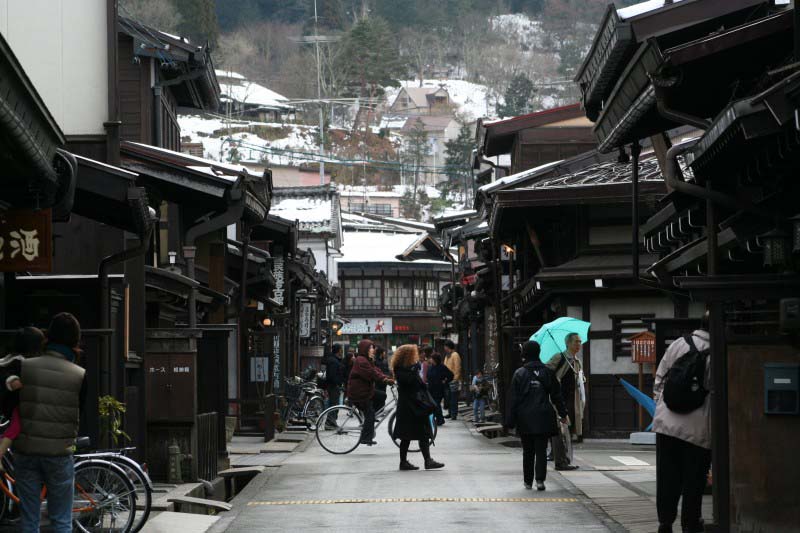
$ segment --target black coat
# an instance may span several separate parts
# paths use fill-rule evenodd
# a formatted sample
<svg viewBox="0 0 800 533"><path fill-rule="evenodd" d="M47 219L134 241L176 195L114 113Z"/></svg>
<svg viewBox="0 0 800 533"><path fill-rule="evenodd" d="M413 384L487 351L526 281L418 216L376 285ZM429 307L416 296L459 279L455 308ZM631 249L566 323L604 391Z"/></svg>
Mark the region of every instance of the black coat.
<svg viewBox="0 0 800 533"><path fill-rule="evenodd" d="M338 358L331 354L325 359L326 369L326 385L340 386L345 383L345 371L343 362Z"/></svg>
<svg viewBox="0 0 800 533"><path fill-rule="evenodd" d="M452 381L454 377L453 373L443 364L436 364L429 367L427 377L429 390L434 397L441 398L445 396L446 388L450 381Z"/></svg>
<svg viewBox="0 0 800 533"><path fill-rule="evenodd" d="M398 387L397 414L395 422L393 438L404 440L415 440L430 439L432 435L432 428L429 416L419 416L414 414L412 403L417 392L426 389L426 385L420 377L416 367L395 368L395 377Z"/></svg>
<svg viewBox="0 0 800 533"><path fill-rule="evenodd" d="M554 406L561 418L566 417L567 413L561 393L559 381L555 377L553 371L539 361L527 363L516 371L513 376L511 382L509 404L506 420L506 426L512 428L516 427L518 434L543 435L551 436L557 433L557 425L555 417Z"/></svg>

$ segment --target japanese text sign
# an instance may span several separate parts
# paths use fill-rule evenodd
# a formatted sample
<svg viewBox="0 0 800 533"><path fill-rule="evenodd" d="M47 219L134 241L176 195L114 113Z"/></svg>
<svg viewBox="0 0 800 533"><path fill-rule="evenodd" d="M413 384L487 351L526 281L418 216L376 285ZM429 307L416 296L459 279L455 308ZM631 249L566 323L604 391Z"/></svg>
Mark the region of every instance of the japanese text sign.
<svg viewBox="0 0 800 533"><path fill-rule="evenodd" d="M656 343L655 334L648 331L647 331L636 334L630 338L631 343L632 363L656 363Z"/></svg>
<svg viewBox="0 0 800 533"><path fill-rule="evenodd" d="M13 210L0 212L0 272L50 272L52 268L52 217L50 208L36 211L28 210Z"/></svg>

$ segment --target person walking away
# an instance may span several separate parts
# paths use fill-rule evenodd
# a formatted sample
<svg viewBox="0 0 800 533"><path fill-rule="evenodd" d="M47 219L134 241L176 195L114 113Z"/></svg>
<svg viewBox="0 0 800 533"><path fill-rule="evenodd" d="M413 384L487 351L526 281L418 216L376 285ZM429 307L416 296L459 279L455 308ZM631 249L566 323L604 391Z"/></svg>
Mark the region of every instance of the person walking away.
<svg viewBox="0 0 800 533"><path fill-rule="evenodd" d="M14 347L14 353L0 359L0 378L4 384L8 382L7 386L2 389L0 404L3 416L9 422L0 440L0 458L1 460L21 431L21 421L19 415L19 391L22 382L18 379L8 380L12 376L18 377L21 373L21 361L28 357L35 357L41 355L46 337L40 329L33 327L26 327L20 329L15 336ZM0 471L4 471L1 461L0 463Z"/></svg>
<svg viewBox="0 0 800 533"><path fill-rule="evenodd" d="M443 364L443 360L441 354L434 352L430 359L430 366L428 372L428 381L427 383L429 391L436 405L435 417L437 425L444 425L445 421L442 409L442 402L446 394L449 394L449 384L453 377L452 372Z"/></svg>
<svg viewBox="0 0 800 533"><path fill-rule="evenodd" d="M390 375L390 371L386 355L386 349L379 345L376 345L375 349L374 364L384 375ZM377 412L384 407L387 398L386 389L387 386L385 382L376 384L376 393L373 399L373 409Z"/></svg>
<svg viewBox="0 0 800 533"><path fill-rule="evenodd" d="M374 356L375 347L371 340L365 340L359 342L357 355L353 361L352 369L349 378L347 389L350 400L362 413L364 417L360 439L360 443L371 446L377 443L374 439L375 433L375 412L373 408L373 398L375 394L375 384L382 382L394 383L392 379L381 372L374 364L372 360Z"/></svg>
<svg viewBox="0 0 800 533"><path fill-rule="evenodd" d="M342 348L341 344L332 344L331 351L326 359L325 386L328 397L328 407L340 405L340 391L344 382L345 370L341 358ZM331 425L335 425L336 421L336 412L330 412L327 418L327 424Z"/></svg>
<svg viewBox="0 0 800 533"><path fill-rule="evenodd" d="M462 378L461 371L461 357L455 349L455 344L450 340L444 341L444 350L445 354L444 363L447 368L453 373L453 378L449 385L448 404L449 416L451 420L456 420L458 412L458 404Z"/></svg>
<svg viewBox="0 0 800 533"><path fill-rule="evenodd" d="M485 422L485 412L488 396L488 381L484 376L482 370L478 369L473 377L471 385L471 390L473 394L473 423L480 423Z"/></svg>
<svg viewBox="0 0 800 533"><path fill-rule="evenodd" d="M68 313L60 313L54 316L47 331L47 345L43 355L21 361L20 417L22 430L14 442L16 485L20 499L21 532L34 533L39 531L41 504L40 499L43 486L47 487L47 510L54 529L58 533L72 532L72 510L74 483L74 464L72 455L78 430L80 412L86 390L85 370L75 363L80 351L79 345L81 336L80 324L74 316ZM13 383L13 377L6 381Z"/></svg>
<svg viewBox="0 0 800 533"><path fill-rule="evenodd" d="M522 347L523 366L514 373L511 382L509 404L505 425L509 428L515 428L521 440L523 451L523 478L525 488L530 490L535 478L537 490L545 491L546 467L547 463L546 452L548 439L557 431L555 408L562 423L568 423L568 415L560 390L560 384L553 371L540 361L540 345L534 341L526 341Z"/></svg>
<svg viewBox="0 0 800 533"><path fill-rule="evenodd" d="M567 406L571 401L575 407L576 418L582 412L584 403L575 396L580 394L576 387L576 381L582 374L581 366L577 354L581 348L582 342L579 335L575 333L568 333L565 338L566 350L554 356L548 361L547 365L554 373L560 385L561 393ZM575 470L579 466L571 464L571 458L567 451L568 447L571 447L571 438L569 427L559 428L560 432L552 437L551 443L556 470Z"/></svg>
<svg viewBox="0 0 800 533"><path fill-rule="evenodd" d="M418 470L419 468L408 461L407 456L411 441L416 439L424 459L424 466L426 470L443 468L445 465L432 459L430 453L430 443L432 439L432 428L430 422L430 415L420 404L420 396L427 396L427 387L419 375L419 355L416 345L401 345L395 352L392 362L392 372L398 384L397 413L392 437L400 441L400 470Z"/></svg>
<svg viewBox="0 0 800 533"><path fill-rule="evenodd" d="M708 332L703 328L673 342L668 348L657 369L654 384L654 398L656 402L656 410L652 428L656 435L657 510L659 522L658 533L670 533L677 514L678 499L681 499L681 528L684 533L700 532L704 530L702 515L702 497L711 460L711 410L710 403L711 377L709 350L710 344ZM688 395L694 397L692 405L679 408L673 400L671 387L680 386L681 371L691 369L692 379L688 384L693 392ZM688 372L683 372L684 377L691 376Z"/></svg>

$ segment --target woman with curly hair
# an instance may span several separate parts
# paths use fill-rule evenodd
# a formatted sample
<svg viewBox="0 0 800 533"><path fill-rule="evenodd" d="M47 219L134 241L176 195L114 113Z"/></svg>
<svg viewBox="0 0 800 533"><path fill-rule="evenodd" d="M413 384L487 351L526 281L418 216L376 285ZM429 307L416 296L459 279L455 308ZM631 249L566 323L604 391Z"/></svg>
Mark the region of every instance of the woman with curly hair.
<svg viewBox="0 0 800 533"><path fill-rule="evenodd" d="M418 393L427 389L420 376L419 369L419 354L416 345L402 345L394 353L391 363L391 368L398 385L397 413L393 434L393 438L400 440L400 470L418 470L419 468L408 461L407 456L411 440L417 440L425 461L425 469L437 469L445 466L430 457L430 442L432 438L432 429L428 414L421 413L417 405Z"/></svg>

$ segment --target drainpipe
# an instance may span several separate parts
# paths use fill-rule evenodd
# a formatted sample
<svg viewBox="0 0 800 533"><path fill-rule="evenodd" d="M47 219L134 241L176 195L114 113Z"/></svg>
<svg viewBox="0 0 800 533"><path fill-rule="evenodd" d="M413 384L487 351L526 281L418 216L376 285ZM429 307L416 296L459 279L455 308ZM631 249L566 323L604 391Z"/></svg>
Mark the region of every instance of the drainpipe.
<svg viewBox="0 0 800 533"><path fill-rule="evenodd" d="M638 284L640 277L639 252L639 208L638 204L639 194L639 162L641 150L641 146L638 139L631 144L632 174L632 273L634 282Z"/></svg>
<svg viewBox="0 0 800 533"><path fill-rule="evenodd" d="M775 214L748 201L739 199L708 188L686 182L682 179L677 157L685 152L696 144L696 140L682 142L673 146L667 151L665 168L663 174L668 187L690 196L704 200L737 211L741 210L770 219L774 218Z"/></svg>
<svg viewBox="0 0 800 533"><path fill-rule="evenodd" d="M160 148L163 148L163 111L161 94L162 96L162 87L158 85L153 86L154 104L154 145Z"/></svg>
<svg viewBox="0 0 800 533"><path fill-rule="evenodd" d="M227 210L220 215L193 226L186 232L183 253L187 267L187 275L190 279L195 280L196 274L195 269L196 239L201 236L226 227L241 220L245 207L245 194L241 187L230 190L230 202ZM189 291L189 327L193 329L197 327L196 303L198 290L196 286ZM244 248L243 253L246 257L248 249Z"/></svg>
<svg viewBox="0 0 800 533"><path fill-rule="evenodd" d="M246 285L248 274L248 253L250 238L250 234L251 228L245 223L243 223L242 232L242 278L240 288L240 316L245 311L247 300L247 292Z"/></svg>
<svg viewBox="0 0 800 533"><path fill-rule="evenodd" d="M711 121L685 113L670 107L666 102L665 87L662 85L663 81L656 81L654 78L653 83L658 112L663 117L679 124L690 125L705 131L710 127Z"/></svg>
<svg viewBox="0 0 800 533"><path fill-rule="evenodd" d="M100 325L102 329L110 329L110 291L109 274L111 267L141 256L145 254L149 248L154 226L149 221L149 210L144 219L145 224L139 236L140 242L137 247L118 252L102 259L99 266L98 275L100 287ZM100 386L102 395L111 394L110 370L110 339L103 335L101 359L101 376ZM134 202L141 199L140 192L129 191L129 202ZM148 209L145 203L144 208Z"/></svg>

